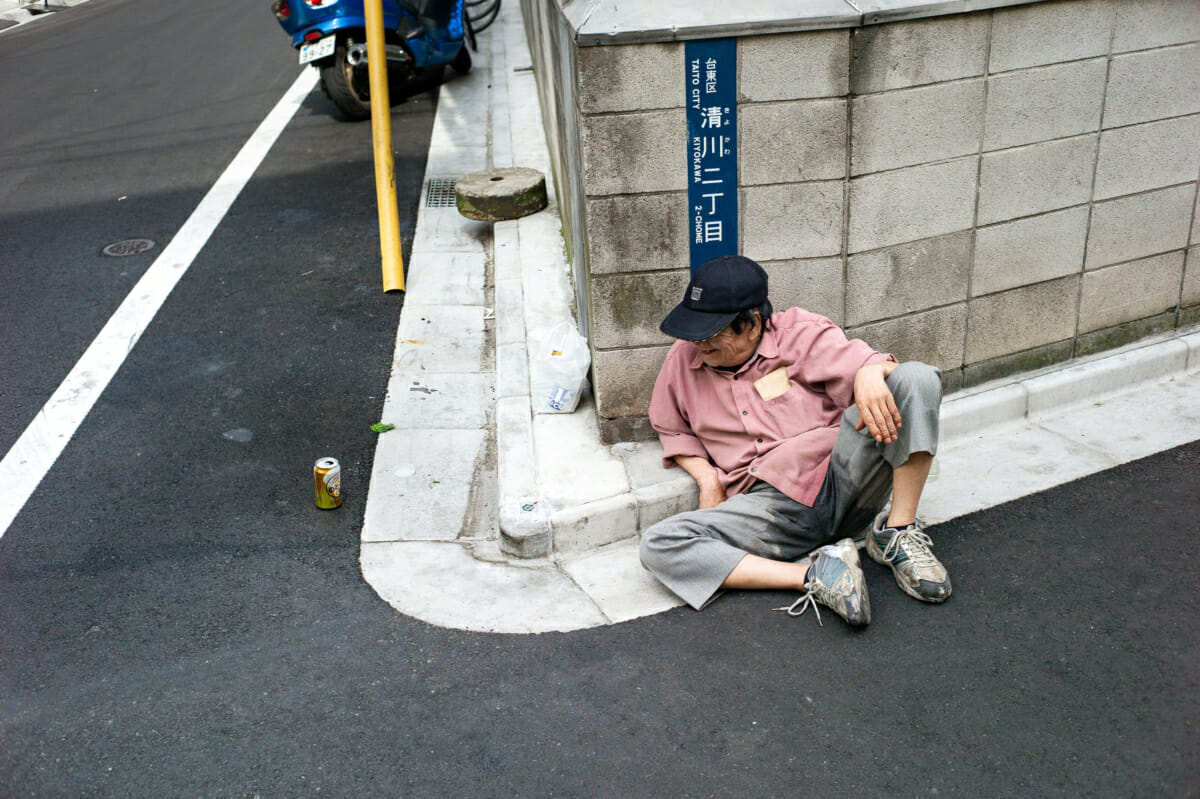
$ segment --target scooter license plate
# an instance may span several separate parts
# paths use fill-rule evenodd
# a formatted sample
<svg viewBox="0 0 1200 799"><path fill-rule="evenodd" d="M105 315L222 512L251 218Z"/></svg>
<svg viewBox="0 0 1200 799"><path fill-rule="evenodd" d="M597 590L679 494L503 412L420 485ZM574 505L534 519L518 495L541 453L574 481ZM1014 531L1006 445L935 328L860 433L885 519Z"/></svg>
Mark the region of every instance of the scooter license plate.
<svg viewBox="0 0 1200 799"><path fill-rule="evenodd" d="M323 58L330 56L334 53L336 41L336 36L326 36L319 40L302 45L299 52L299 64L305 64Z"/></svg>

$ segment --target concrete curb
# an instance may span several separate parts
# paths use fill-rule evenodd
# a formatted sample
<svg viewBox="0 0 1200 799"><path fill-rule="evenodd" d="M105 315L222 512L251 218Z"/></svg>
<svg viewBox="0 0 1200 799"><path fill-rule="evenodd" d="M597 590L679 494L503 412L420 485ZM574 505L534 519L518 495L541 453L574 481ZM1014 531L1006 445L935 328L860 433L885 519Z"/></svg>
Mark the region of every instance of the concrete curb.
<svg viewBox="0 0 1200 799"><path fill-rule="evenodd" d="M988 420L981 426L989 428L1026 419L1124 391L1141 384L1169 378L1173 375L1200 370L1200 333L1183 330L1075 361L1065 366L1054 367L996 381L949 395L943 401L941 412L941 435L943 441L954 442L980 430L980 419Z"/></svg>
<svg viewBox="0 0 1200 799"><path fill-rule="evenodd" d="M1195 408L1194 396L1200 395L1200 333L1193 327L1056 368L1047 369L952 395L942 403L942 445L922 500L921 514L928 523L935 524L1027 495L1200 438L1200 410ZM955 475L951 482L940 475Z"/></svg>
<svg viewBox="0 0 1200 799"><path fill-rule="evenodd" d="M35 14L39 13L66 10L85 3L90 2L90 0L19 0L19 4L24 8Z"/></svg>
<svg viewBox="0 0 1200 799"><path fill-rule="evenodd" d="M0 0L0 31L19 26L33 19L34 15L29 11L21 6L14 0Z"/></svg>
<svg viewBox="0 0 1200 799"><path fill-rule="evenodd" d="M7 31L33 21L43 16L48 16L58 11L67 10L75 6L90 2L90 0L0 0L0 32Z"/></svg>

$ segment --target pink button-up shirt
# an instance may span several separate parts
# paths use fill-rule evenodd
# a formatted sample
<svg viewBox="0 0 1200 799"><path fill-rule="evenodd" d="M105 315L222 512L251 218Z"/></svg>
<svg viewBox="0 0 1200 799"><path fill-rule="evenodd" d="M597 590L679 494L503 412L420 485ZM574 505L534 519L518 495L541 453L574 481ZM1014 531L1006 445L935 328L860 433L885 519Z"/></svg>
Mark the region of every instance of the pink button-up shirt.
<svg viewBox="0 0 1200 799"><path fill-rule="evenodd" d="M827 318L796 308L771 316L772 327L764 333L756 354L735 372L719 370L704 365L697 345L681 340L672 345L656 381L649 410L650 421L660 436L664 467L675 466L674 456L701 456L712 463L728 496L746 491L759 478L801 503L811 507L822 487L844 409L852 403L855 373L865 364L896 360L892 356L876 352L860 339L848 340L842 330ZM756 383L781 368L786 371L786 385L778 374L756 387Z"/></svg>

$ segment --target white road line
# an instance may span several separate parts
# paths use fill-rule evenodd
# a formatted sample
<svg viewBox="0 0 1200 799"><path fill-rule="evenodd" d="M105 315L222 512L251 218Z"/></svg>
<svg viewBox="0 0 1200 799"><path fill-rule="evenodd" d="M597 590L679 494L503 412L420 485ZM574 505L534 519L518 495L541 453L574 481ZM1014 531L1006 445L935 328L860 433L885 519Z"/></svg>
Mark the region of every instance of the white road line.
<svg viewBox="0 0 1200 799"><path fill-rule="evenodd" d="M0 537L6 531L66 446L104 389L105 389L179 280L181 279L318 80L316 70L304 69L273 110L269 113L177 233L132 290L32 422L0 462L0 483L5 501L0 505Z"/></svg>

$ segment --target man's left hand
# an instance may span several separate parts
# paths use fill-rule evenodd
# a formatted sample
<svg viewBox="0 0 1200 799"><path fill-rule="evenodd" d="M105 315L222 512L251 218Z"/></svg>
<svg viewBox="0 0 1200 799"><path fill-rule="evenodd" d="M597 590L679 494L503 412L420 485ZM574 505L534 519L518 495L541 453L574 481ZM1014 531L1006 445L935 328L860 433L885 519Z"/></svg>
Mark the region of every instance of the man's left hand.
<svg viewBox="0 0 1200 799"><path fill-rule="evenodd" d="M894 361L865 365L857 371L854 382L854 400L861 417L855 430L862 430L865 426L876 442L888 444L897 440L897 430L901 425L901 417L891 392L886 383L886 378L897 365Z"/></svg>

